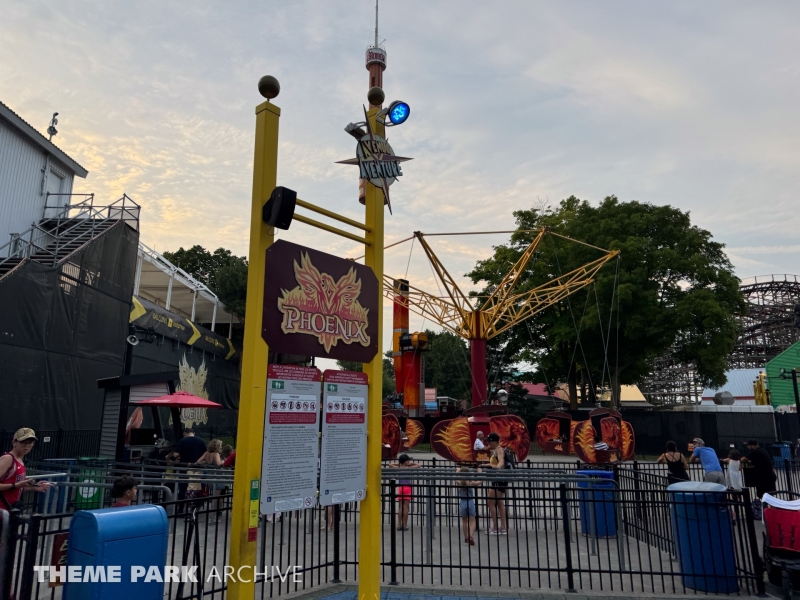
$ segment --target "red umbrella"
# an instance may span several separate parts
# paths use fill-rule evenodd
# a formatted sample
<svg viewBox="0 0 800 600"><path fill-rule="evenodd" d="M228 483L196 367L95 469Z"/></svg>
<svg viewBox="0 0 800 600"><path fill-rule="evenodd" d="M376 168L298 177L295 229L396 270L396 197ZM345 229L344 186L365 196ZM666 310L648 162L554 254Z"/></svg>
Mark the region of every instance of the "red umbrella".
<svg viewBox="0 0 800 600"><path fill-rule="evenodd" d="M146 405L153 406L163 406L179 408L223 408L222 405L196 396L184 391L178 391L172 394L157 397L131 403L140 406Z"/></svg>

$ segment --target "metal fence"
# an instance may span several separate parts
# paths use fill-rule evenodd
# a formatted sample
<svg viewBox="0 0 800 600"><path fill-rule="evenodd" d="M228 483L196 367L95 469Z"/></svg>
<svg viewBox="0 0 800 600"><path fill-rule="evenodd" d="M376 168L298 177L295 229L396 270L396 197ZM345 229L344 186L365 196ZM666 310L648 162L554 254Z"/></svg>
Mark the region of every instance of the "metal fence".
<svg viewBox="0 0 800 600"><path fill-rule="evenodd" d="M662 476L620 469L612 473L618 480L583 477L567 471L517 470L512 473L469 475L469 479L481 482L475 487L476 531L471 544L457 482L462 475L447 469L419 469L403 477L413 481L408 528L399 523L398 506L401 498L396 481L384 484L383 577L388 583L427 585L501 587L505 590L543 588L641 593L686 593L694 589L752 594L764 591L750 498L748 491L678 499L666 491ZM694 566L686 560L687 546L676 549L676 537L689 535L686 528L673 520L673 513L719 517L718 526L699 519L696 524L704 544L695 546ZM500 476L509 483L503 502L507 518L506 533L491 536L494 525L489 513ZM718 554L725 555L725 569L710 577L708 561Z"/></svg>
<svg viewBox="0 0 800 600"><path fill-rule="evenodd" d="M98 455L100 442L100 430L76 430L68 431L60 430L37 430L38 441L25 459L28 460L39 460L63 457L79 457L83 456L94 457ZM0 430L0 448L7 449L12 447L14 431Z"/></svg>
<svg viewBox="0 0 800 600"><path fill-rule="evenodd" d="M532 588L640 593L690 593L695 590L737 592L745 595L763 592L762 568L748 491L679 499L666 491L666 470L654 464L617 465L613 470L580 475L577 463L521 463L519 469L469 475L473 490L476 528L470 545L469 519L463 520L459 481L465 478L451 465L440 461L413 469L384 469L382 489L382 528L371 534L382 536L382 575L384 583L503 588L504 592ZM360 521L357 503L328 508L319 507L261 518L258 529L256 598L274 598L336 582L357 582ZM176 482L149 482L153 489L139 500L158 502L167 509L169 526L168 565L199 567L198 584L165 584L165 598L222 598L227 584L209 573L224 573L231 533L231 495L220 482L217 494L198 499L169 501L169 494L155 487ZM17 598L61 598L62 589L36 580L32 566L52 564L68 530L75 504L63 512L23 514L3 529L0 548L9 551L5 565L7 592ZM507 519L505 535L487 535L493 526L489 511L501 481L509 482L503 501ZM172 475L188 480L222 481L222 474L213 471L199 476L177 471ZM701 537L693 563L686 562L687 544L693 534ZM700 515L693 533L676 515ZM403 524L399 496L409 505L408 522ZM712 557L723 557L713 576L707 575ZM410 483L401 493L399 478ZM790 468L793 483L798 475ZM101 506L109 505L105 494Z"/></svg>

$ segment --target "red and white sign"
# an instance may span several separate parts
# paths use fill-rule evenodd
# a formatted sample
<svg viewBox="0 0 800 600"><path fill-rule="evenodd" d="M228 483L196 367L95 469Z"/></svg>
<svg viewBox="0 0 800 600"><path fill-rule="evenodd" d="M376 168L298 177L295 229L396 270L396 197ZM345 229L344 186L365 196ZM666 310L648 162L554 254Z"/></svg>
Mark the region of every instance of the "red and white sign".
<svg viewBox="0 0 800 600"><path fill-rule="evenodd" d="M323 400L322 447L320 466L320 504L324 506L362 500L366 493L366 420L368 393L368 378L366 373L330 370L324 373Z"/></svg>
<svg viewBox="0 0 800 600"><path fill-rule="evenodd" d="M387 55L385 50L379 47L371 47L367 49L365 56L365 63L367 68L372 64L377 63L381 65L385 68L386 64Z"/></svg>
<svg viewBox="0 0 800 600"><path fill-rule="evenodd" d="M310 508L317 491L318 443L321 375L319 369L285 365L269 365L268 370L260 506L261 512L265 514Z"/></svg>

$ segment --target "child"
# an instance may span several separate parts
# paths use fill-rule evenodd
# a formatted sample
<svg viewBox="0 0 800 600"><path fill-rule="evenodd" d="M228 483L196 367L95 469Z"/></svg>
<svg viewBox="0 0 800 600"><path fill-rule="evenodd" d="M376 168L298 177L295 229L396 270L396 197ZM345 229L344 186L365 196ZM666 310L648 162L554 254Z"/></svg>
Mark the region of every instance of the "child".
<svg viewBox="0 0 800 600"><path fill-rule="evenodd" d="M736 491L741 491L743 487L743 482L741 470L741 454L735 449L730 450L728 458L723 461L727 463L726 478L726 485L728 489Z"/></svg>
<svg viewBox="0 0 800 600"><path fill-rule="evenodd" d="M411 479L398 479L397 498L399 503L400 523L397 527L397 531L404 531L408 530L408 523L410 507L412 496ZM393 468L412 468L419 467L419 464L411 462L409 456L403 452L398 458L398 463L388 465Z"/></svg>
<svg viewBox="0 0 800 600"><path fill-rule="evenodd" d="M480 481L456 480L456 486L458 487L459 509L465 540L469 545L475 545L474 535L476 524L475 490L472 488L482 485ZM470 467L461 467L455 471L466 474L474 472ZM482 472L478 468L476 472Z"/></svg>
<svg viewBox="0 0 800 600"><path fill-rule="evenodd" d="M116 501L111 507L112 508L130 506L137 496L137 483L131 476L122 476L114 481L111 494Z"/></svg>

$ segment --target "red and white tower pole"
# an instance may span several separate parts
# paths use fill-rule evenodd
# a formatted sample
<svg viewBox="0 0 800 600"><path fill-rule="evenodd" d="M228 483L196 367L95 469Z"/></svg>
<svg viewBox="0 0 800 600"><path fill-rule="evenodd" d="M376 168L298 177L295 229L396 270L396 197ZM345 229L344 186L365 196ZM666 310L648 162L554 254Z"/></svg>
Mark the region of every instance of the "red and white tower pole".
<svg viewBox="0 0 800 600"><path fill-rule="evenodd" d="M383 72L386 68L386 64L387 55L386 50L380 46L380 42L378 34L378 6L376 1L375 19L375 35L374 44L366 49L365 60L366 69L369 71L369 84L368 89L377 88L383 89ZM365 179L359 179L359 202L365 205ZM383 106L380 104L374 105L370 103L370 108Z"/></svg>

